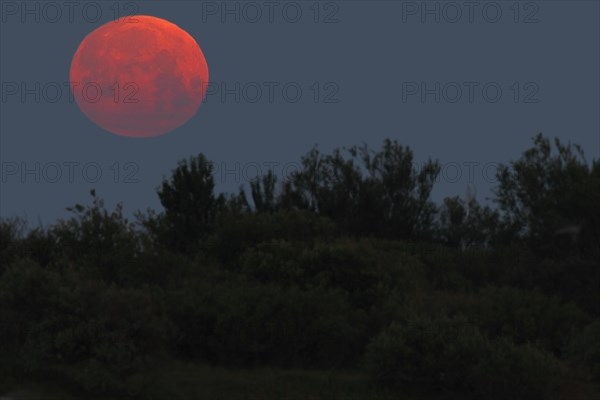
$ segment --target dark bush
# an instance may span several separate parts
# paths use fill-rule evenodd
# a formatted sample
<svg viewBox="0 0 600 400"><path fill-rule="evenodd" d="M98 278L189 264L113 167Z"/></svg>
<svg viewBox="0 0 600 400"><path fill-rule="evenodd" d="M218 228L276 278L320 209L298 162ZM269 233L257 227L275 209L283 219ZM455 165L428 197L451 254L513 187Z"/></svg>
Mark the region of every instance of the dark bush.
<svg viewBox="0 0 600 400"><path fill-rule="evenodd" d="M110 213L104 206L104 202L92 189L91 193L93 200L92 205L84 206L79 204L67 209L74 214L71 218L59 222L50 229L50 233L55 239L54 253L55 257L60 263L75 266L95 275L99 280L121 284L126 283L129 267L135 264L136 257L140 251L139 237L136 233L134 224L124 217L121 203Z"/></svg>
<svg viewBox="0 0 600 400"><path fill-rule="evenodd" d="M591 168L580 153L556 142L558 154L553 156L549 141L540 136L520 160L499 169L498 211L478 204L473 196L448 198L440 209L429 199L441 165L430 160L416 170L411 149L387 139L378 153L361 146L323 156L315 149L302 159L302 168L279 187L272 173L250 184L251 201L242 188L237 195L214 194L213 165L202 155L181 162L157 191L164 211L138 213L138 225L127 221L121 204L109 212L93 190L91 206L74 205L72 216L49 227L26 231L25 220L0 219L0 375L7 371L23 382L41 379L73 382L88 393L135 394L148 399L155 370L164 375L168 358L235 367L360 368L366 366L378 386L436 387L476 398L552 398L555 392L566 393L569 399L587 384L593 392L599 375L600 287L598 214L600 162L593 161Z"/></svg>
<svg viewBox="0 0 600 400"><path fill-rule="evenodd" d="M600 321L596 319L583 329L573 329L573 333L570 341L566 346L565 352L568 360L573 366L586 369L590 371L592 379L598 384L600 384Z"/></svg>
<svg viewBox="0 0 600 400"><path fill-rule="evenodd" d="M206 253L216 258L227 266L232 267L237 267L237 259L246 249L262 242L267 242L273 240L284 240L308 242L319 241L326 241L334 237L335 231L335 226L330 220L307 211L291 211L281 210L271 213L250 213L239 215L224 215L214 233L203 243L202 248Z"/></svg>
<svg viewBox="0 0 600 400"><path fill-rule="evenodd" d="M491 341L484 336L475 325L462 316L435 318L419 316L409 318L402 322L394 322L370 343L366 356L366 365L375 381L388 386L402 386L418 384L434 385L442 389L459 390L479 397L504 399L516 396L521 399L526 396L543 397L552 393L553 388L564 369L560 363L551 356L529 345L519 346L505 339Z"/></svg>
<svg viewBox="0 0 600 400"><path fill-rule="evenodd" d="M201 361L227 365L248 366L268 365L290 367L329 367L342 366L357 359L361 355L356 351L364 325L364 318L352 309L340 293L332 290L304 290L253 283L236 279L220 282L189 282L169 295L170 314L179 332L177 343L178 352Z"/></svg>
<svg viewBox="0 0 600 400"><path fill-rule="evenodd" d="M501 336L509 338L517 344L522 345L529 343L535 343L547 351L559 357L568 340L572 329L581 329L591 321L591 317L572 304L563 304L558 297L548 297L538 292L505 287L501 288L493 287L487 287L474 296L469 304L465 304L460 311L468 314L477 325L490 337L497 337Z"/></svg>
<svg viewBox="0 0 600 400"><path fill-rule="evenodd" d="M59 274L43 268L30 260L13 264L0 280L0 310L1 342L5 349L13 354L14 367L28 373L47 375L74 382L91 392L139 392L143 390L144 376L152 370L164 355L168 326L167 320L163 316L162 308L155 300L161 297L148 291L119 288L69 271Z"/></svg>
<svg viewBox="0 0 600 400"><path fill-rule="evenodd" d="M21 256L23 251L22 240L25 234L26 224L26 220L19 218L0 218L0 275L4 272L4 268Z"/></svg>

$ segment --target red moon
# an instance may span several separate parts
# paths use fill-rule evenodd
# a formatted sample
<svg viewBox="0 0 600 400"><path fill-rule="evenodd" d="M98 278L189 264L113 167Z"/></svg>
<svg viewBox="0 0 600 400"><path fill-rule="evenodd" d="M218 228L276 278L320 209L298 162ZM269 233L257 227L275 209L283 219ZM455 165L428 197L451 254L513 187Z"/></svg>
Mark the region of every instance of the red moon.
<svg viewBox="0 0 600 400"><path fill-rule="evenodd" d="M104 129L115 134L130 137L150 137L164 134L182 125L195 115L204 98L208 83L208 67L200 46L187 32L169 21L151 16L134 15L104 24L86 36L79 46L72 60L70 71L70 82L73 95L81 111L92 121Z"/></svg>

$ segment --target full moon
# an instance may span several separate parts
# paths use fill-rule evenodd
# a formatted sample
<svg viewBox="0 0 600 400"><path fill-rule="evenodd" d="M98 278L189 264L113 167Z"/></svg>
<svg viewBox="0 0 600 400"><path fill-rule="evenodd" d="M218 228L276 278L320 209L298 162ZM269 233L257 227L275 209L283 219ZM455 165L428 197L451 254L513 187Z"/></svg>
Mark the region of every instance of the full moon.
<svg viewBox="0 0 600 400"><path fill-rule="evenodd" d="M149 137L162 135L184 124L194 116L203 101L208 83L208 67L201 48L191 35L173 23L158 17L135 15L106 23L90 33L82 41L73 57L70 69L70 84L74 99L83 113L97 125L114 134L131 137Z"/></svg>

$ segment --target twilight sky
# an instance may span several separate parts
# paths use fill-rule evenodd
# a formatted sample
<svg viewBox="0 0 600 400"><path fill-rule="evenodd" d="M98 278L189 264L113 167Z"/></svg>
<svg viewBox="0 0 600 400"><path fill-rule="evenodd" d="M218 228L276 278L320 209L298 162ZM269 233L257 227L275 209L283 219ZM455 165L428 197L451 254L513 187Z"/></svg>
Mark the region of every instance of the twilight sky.
<svg viewBox="0 0 600 400"><path fill-rule="evenodd" d="M300 158L316 143L323 152L364 142L377 149L386 137L412 147L418 164L430 157L439 159L444 167L434 193L435 201L454 194L463 195L470 180L476 187L478 200L483 201L494 185L495 165L515 159L531 144L531 137L540 132L582 145L588 160L600 157L600 3L596 1L479 2L325 1L242 2L238 1L67 2L1 1L0 6L0 217L26 216L32 225L49 223L68 215L63 208L78 203L90 203L89 190L94 187L110 208L122 200L128 216L138 209L161 209L155 189L182 159L202 152L216 164L215 177L219 191L231 192L271 167L281 180L298 166ZM110 134L87 120L71 97L68 87L70 61L85 34L129 11L165 18L189 32L201 46L209 66L211 85L205 102L188 124L157 138L135 139Z"/></svg>

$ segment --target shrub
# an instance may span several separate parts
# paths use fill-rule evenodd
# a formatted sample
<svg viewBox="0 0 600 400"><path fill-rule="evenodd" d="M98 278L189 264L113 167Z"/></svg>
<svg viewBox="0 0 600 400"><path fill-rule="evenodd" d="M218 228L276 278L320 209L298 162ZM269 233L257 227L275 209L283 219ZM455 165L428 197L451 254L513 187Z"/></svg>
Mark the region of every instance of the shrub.
<svg viewBox="0 0 600 400"><path fill-rule="evenodd" d="M564 370L558 361L551 356L529 345L519 347L507 340L490 341L478 329L463 316L433 318L418 316L409 318L402 322L394 322L369 344L365 360L367 367L375 381L390 386L404 385L413 383L436 385L441 388L464 391L477 396L486 395L490 398L507 398L513 396L546 395L552 392L552 386Z"/></svg>
<svg viewBox="0 0 600 400"><path fill-rule="evenodd" d="M564 304L558 297L548 297L536 291L528 291L506 287L488 287L481 290L468 304L464 304L461 311L467 313L488 336L506 336L518 344L536 343L546 350L556 355L560 355L561 350L569 339L571 329L576 328L582 329L590 320L590 316L571 303Z"/></svg>
<svg viewBox="0 0 600 400"><path fill-rule="evenodd" d="M43 268L39 264L27 259L22 259L8 265L6 271L0 278L0 350L5 354L10 354L15 357L6 357L8 360L18 356L22 366L34 365L40 353L35 351L25 355L27 347L32 345L30 336L32 332L38 329L44 318L50 314L60 290L60 277L55 273Z"/></svg>
<svg viewBox="0 0 600 400"><path fill-rule="evenodd" d="M581 368L585 368L589 370L592 378L596 383L600 383L600 320L595 320L583 329L574 331L573 335L565 350L566 355L571 365Z"/></svg>
<svg viewBox="0 0 600 400"><path fill-rule="evenodd" d="M12 350L13 367L26 373L45 374L72 381L93 392L138 392L143 389L140 377L151 371L163 355L168 326L160 305L155 301L156 295L139 289L121 289L96 280L92 280L71 271L66 271L61 274L43 268L31 261L25 260L10 267L0 281L0 326L11 328L1 331L3 344Z"/></svg>
<svg viewBox="0 0 600 400"><path fill-rule="evenodd" d="M57 240L54 250L56 258L66 264L76 265L93 273L98 278L107 282L124 283L125 277L129 272L127 267L135 263L135 258L140 249L140 244L132 223L124 217L121 204L117 205L114 211L110 212L104 207L104 202L92 189L93 204L85 207L79 204L67 209L74 214L70 219L61 221L53 226L49 233Z"/></svg>
<svg viewBox="0 0 600 400"><path fill-rule="evenodd" d="M558 260L544 260L539 262L536 266L535 272L536 282L540 289L546 293L556 294L564 299L572 300L582 309L596 316L600 316L600 277L600 270L598 260L583 259L578 257L569 257Z"/></svg>
<svg viewBox="0 0 600 400"><path fill-rule="evenodd" d="M177 347L180 353L201 361L227 365L247 366L266 365L290 367L329 367L345 365L358 357L356 350L359 346L364 322L360 314L352 310L342 294L331 290L301 290L295 287L287 288L248 282L240 279L232 279L224 282L190 282L169 294L170 315L178 329Z"/></svg>
<svg viewBox="0 0 600 400"><path fill-rule="evenodd" d="M280 240L312 242L318 240L327 240L333 237L335 228L332 222L328 219L307 211L289 211L281 210L271 213L250 213L239 215L224 215L214 234L203 243L203 250L228 266L236 266L237 259L245 250L263 242L268 242L272 240Z"/></svg>
<svg viewBox="0 0 600 400"><path fill-rule="evenodd" d="M4 268L18 258L21 252L21 244L26 226L26 221L20 218L0 218L0 275L4 272Z"/></svg>
<svg viewBox="0 0 600 400"><path fill-rule="evenodd" d="M367 352L367 366L376 380L384 383L393 384L415 381L425 381L431 383L439 383L461 379L452 375L459 371L467 377L469 373L468 369L478 364L480 355L487 344L486 340L477 329L463 317L434 319L420 316L409 318L403 322L394 322L370 343Z"/></svg>
<svg viewBox="0 0 600 400"><path fill-rule="evenodd" d="M337 240L330 243L317 243L311 246L301 243L274 240L269 242L264 242L248 250L241 258L241 263L244 271L250 276L263 282L271 282L281 284L295 285L304 288L319 287L340 289L349 295L354 306L364 307L372 303L373 291L377 282L381 277L381 271L375 259L374 248L367 243L345 240Z"/></svg>
<svg viewBox="0 0 600 400"><path fill-rule="evenodd" d="M264 283L273 282L286 286L294 285L299 286L306 286L304 272L298 262L298 259L303 252L307 251L307 246L303 243L299 243L282 240L272 240L272 241L260 243L253 247L247 249L240 258L240 264L242 271L250 277Z"/></svg>

